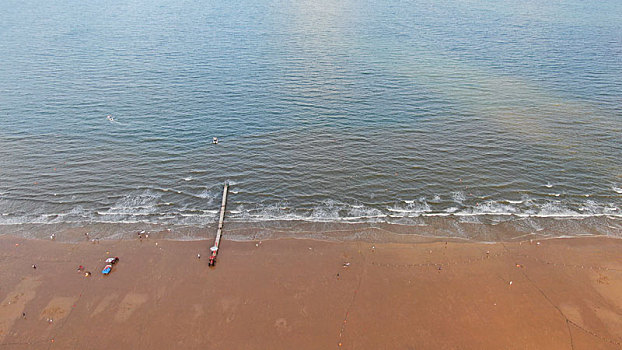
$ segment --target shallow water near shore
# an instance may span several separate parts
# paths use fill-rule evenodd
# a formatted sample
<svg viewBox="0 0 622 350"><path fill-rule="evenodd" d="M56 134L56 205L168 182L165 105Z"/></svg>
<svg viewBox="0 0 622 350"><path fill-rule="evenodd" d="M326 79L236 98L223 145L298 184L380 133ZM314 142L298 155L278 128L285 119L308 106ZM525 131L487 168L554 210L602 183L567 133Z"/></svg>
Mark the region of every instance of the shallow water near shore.
<svg viewBox="0 0 622 350"><path fill-rule="evenodd" d="M96 238L132 237L146 229L174 239L200 239L213 233L224 181L232 183L227 214L228 233L239 239L268 236L383 237L381 232L491 241L531 234L560 236L574 234L622 236L622 27L622 5L617 1L552 3L541 1L490 3L486 1L352 2L217 1L208 5L195 1L141 0L130 4L118 1L76 3L8 0L0 4L0 50L4 53L0 74L0 232L45 238L52 232L67 232L66 240L78 240L87 231L97 230ZM219 145L210 144L212 137L220 137Z"/></svg>
<svg viewBox="0 0 622 350"><path fill-rule="evenodd" d="M286 238L300 238L324 241L342 241L410 243L433 242L437 241L506 242L589 236L604 236L614 238L622 238L622 229L619 220L603 217L593 217L578 219L556 218L507 218L481 217L476 220L471 219L467 221L454 217L419 218L418 224L403 224L382 222L370 223L351 223L331 221L322 222L310 221L266 221L260 222L238 221L226 221L224 228L224 236L227 241L257 241ZM62 242L78 243L86 241L97 243L103 240L178 240L182 241L211 240L216 236L217 223L207 224L200 226L136 223L131 224L125 223L59 223L55 224L34 224L0 225L0 235L14 235L31 239L50 239Z"/></svg>

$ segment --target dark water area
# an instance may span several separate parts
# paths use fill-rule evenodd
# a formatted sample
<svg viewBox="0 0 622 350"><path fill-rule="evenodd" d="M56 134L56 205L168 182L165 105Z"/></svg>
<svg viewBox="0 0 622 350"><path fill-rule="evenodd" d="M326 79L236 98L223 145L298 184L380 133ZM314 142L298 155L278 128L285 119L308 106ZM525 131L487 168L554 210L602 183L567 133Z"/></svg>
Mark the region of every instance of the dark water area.
<svg viewBox="0 0 622 350"><path fill-rule="evenodd" d="M232 184L226 220L239 239L282 234L304 237L326 231L331 238L348 238L363 230L473 239L490 241L531 234L553 235L594 234L622 236L622 18L622 2L611 0L596 2L496 1L268 1L212 2L167 0L56 2L7 0L0 7L0 232L43 238L52 230L72 232L96 230L99 238L125 237L141 230L168 232L172 239L196 239L209 232L217 218L223 182ZM490 231L501 226L504 238Z"/></svg>

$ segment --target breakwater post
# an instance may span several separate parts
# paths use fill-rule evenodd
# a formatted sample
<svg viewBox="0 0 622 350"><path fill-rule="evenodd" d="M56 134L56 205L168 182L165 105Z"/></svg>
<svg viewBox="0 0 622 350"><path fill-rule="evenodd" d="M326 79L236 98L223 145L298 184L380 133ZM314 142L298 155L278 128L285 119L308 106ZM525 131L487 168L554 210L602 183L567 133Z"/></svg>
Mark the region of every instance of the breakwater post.
<svg viewBox="0 0 622 350"><path fill-rule="evenodd" d="M211 253L209 260L209 266L214 266L216 261L216 257L218 252L220 240L222 235L222 231L224 220L225 211L227 198L228 189L229 185L228 182L225 182L223 192L221 207L219 219L217 232L214 244L210 249Z"/></svg>

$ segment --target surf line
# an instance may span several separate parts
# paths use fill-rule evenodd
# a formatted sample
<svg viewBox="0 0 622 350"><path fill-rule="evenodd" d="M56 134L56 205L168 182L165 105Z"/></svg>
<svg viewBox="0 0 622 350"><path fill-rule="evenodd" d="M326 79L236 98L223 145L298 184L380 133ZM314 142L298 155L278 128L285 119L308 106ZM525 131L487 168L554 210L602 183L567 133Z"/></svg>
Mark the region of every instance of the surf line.
<svg viewBox="0 0 622 350"><path fill-rule="evenodd" d="M218 253L220 240L221 240L223 224L224 224L224 219L227 197L228 189L229 185L228 182L225 182L223 191L221 207L219 219L217 232L214 244L210 249L211 253L209 260L208 266L215 266L216 261L216 257Z"/></svg>

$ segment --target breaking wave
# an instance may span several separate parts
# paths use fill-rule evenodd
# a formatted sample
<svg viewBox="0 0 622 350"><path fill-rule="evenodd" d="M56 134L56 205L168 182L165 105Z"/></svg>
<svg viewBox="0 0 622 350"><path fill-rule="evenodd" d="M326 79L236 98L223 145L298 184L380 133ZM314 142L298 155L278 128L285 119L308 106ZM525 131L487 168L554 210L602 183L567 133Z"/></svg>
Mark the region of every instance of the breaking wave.
<svg viewBox="0 0 622 350"><path fill-rule="evenodd" d="M547 228L561 234L568 231L613 232L613 235L622 236L622 212L619 200L599 201L591 197L575 196L573 200L541 197L537 199L524 194L519 199L481 200L487 196L467 196L461 192L434 195L429 199L424 196L414 199L404 199L391 203L349 203L333 200L325 200L317 204L295 206L286 201L264 204L253 204L239 201L232 191L226 213L227 222L234 225L257 224L268 225L272 222L280 222L280 229L300 222L328 224L362 224L371 227L378 225L408 225L422 227L433 225L445 227L441 231L448 236L468 237L462 225L473 225L509 223L515 222L520 229L542 232ZM82 202L57 213L35 211L48 206L34 202L29 206L20 201L17 205L10 198L0 197L0 232L10 232L7 227L34 225L47 225L68 224L74 226L106 224L137 225L152 225L166 227L189 227L190 231L211 226L217 222L220 204L220 195L216 189L205 188L199 192L157 189L136 190L119 197L112 196L113 200L109 205L95 206ZM572 222L579 220L590 225L578 230ZM195 236L191 233L176 238L190 239ZM111 234L118 234L122 229L116 228ZM541 220L552 220L556 224L545 223ZM565 221L566 229L558 228ZM599 221L588 221L592 219L603 218ZM101 237L109 237L108 233Z"/></svg>

